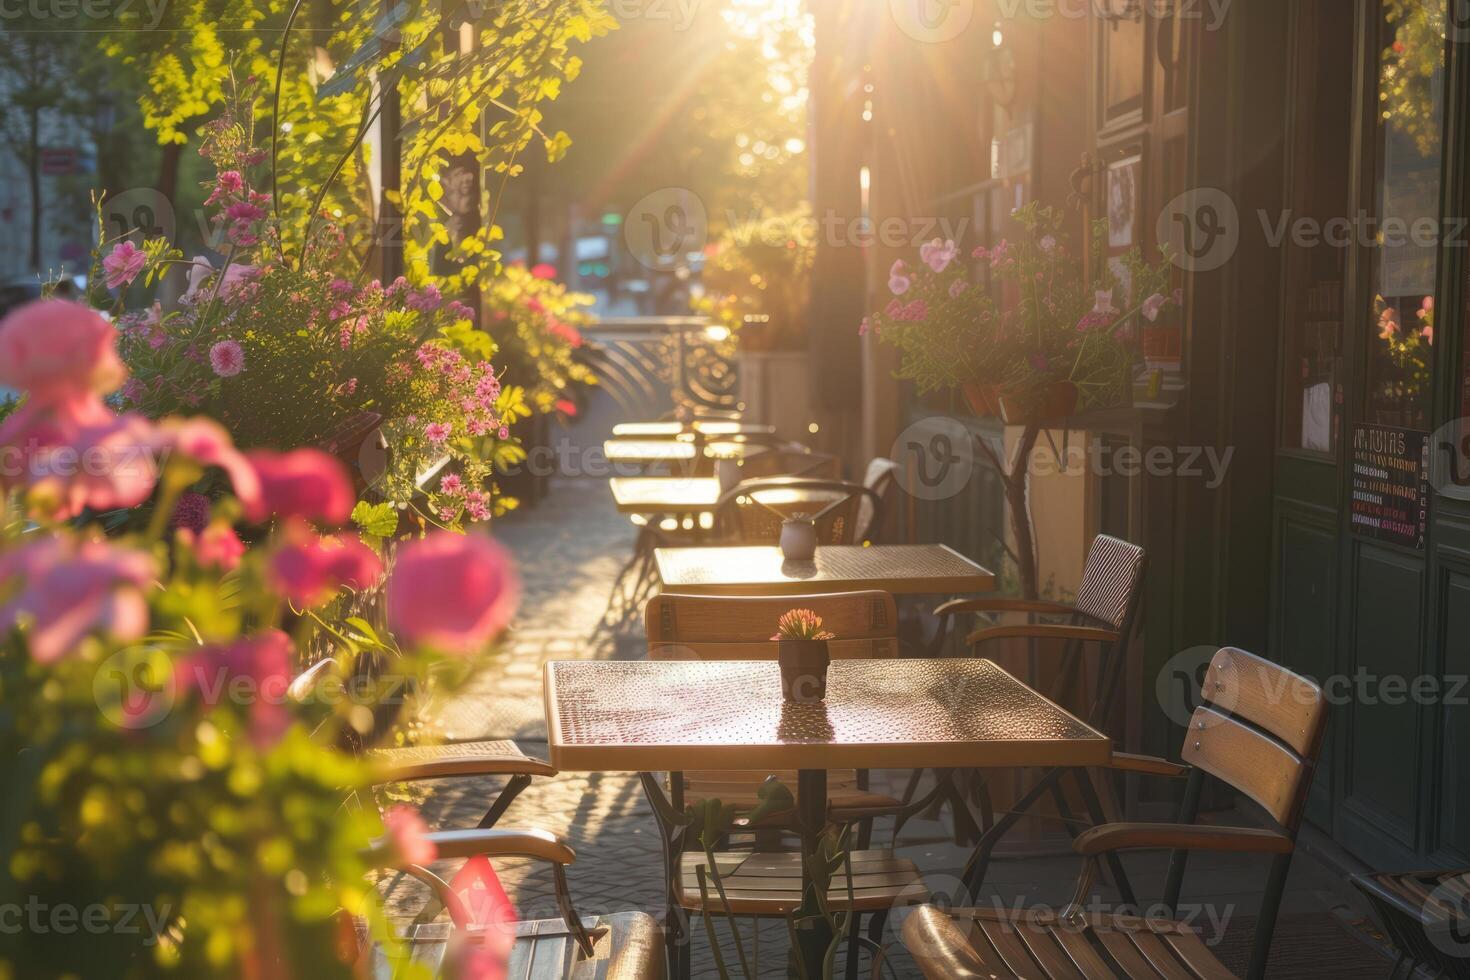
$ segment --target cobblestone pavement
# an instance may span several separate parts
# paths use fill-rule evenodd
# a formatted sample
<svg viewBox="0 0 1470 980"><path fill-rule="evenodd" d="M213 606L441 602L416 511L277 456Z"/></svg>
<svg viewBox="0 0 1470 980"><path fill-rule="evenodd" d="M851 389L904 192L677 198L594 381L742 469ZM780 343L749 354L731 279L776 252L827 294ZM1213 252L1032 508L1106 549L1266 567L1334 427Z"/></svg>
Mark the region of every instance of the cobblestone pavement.
<svg viewBox="0 0 1470 980"><path fill-rule="evenodd" d="M514 738L528 754L546 756L541 684L542 666L547 660L639 656L640 636L592 642L615 578L633 546L634 530L613 508L604 480L568 479L556 482L551 496L536 507L501 520L496 535L518 555L526 591L514 633L500 655L469 687L433 709L433 721L449 739ZM654 820L635 775L569 773L533 783L507 812L501 827L539 827L562 836L579 854L568 875L575 900L584 914L637 909L662 918L661 859ZM1078 866L1074 857L1060 856L998 861L989 877L984 903L1061 905L1068 898ZM1202 855L1190 864L1193 880L1207 882L1211 897L1198 899L1206 913L1252 916L1266 870L1231 856ZM916 819L905 828L901 854L918 861L932 890L949 893L967 854L948 841L948 824ZM500 787L496 780L444 780L430 785L422 807L432 825L445 828L474 826ZM1343 905L1341 879L1300 858L1294 866L1284 913L1307 912L1319 919ZM527 862L497 861L497 871L524 918L556 918L549 869ZM761 976L786 976L784 923L762 923L757 944ZM407 918L422 907L428 895L417 882L398 876L382 883L392 916ZM1130 874L1141 897L1161 893L1166 855L1130 858ZM890 921L885 938L897 977L918 976L912 961L896 939L902 912ZM693 966L695 977L717 976L702 924L694 923ZM727 920L717 924L727 962L736 962ZM877 773L874 786L896 791L905 774ZM739 923L750 950L754 925L748 918ZM886 845L888 828L881 823L874 841Z"/></svg>

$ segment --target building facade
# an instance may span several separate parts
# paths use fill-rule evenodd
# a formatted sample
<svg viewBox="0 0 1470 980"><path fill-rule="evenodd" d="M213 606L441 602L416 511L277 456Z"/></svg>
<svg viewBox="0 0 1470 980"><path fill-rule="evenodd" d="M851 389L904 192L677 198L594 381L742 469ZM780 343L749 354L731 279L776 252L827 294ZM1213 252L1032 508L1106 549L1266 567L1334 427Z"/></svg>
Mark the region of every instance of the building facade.
<svg viewBox="0 0 1470 980"><path fill-rule="evenodd" d="M1107 219L1106 245L1086 260L1105 263L1126 249L1171 247L1185 309L1176 345L1150 351L1128 406L1071 420L1050 436L1053 445L1086 446L1075 462L1033 481L1043 579L1059 594L1074 587L1091 536L1109 531L1147 546L1150 560L1142 642L1135 645L1115 734L1142 751L1175 753L1182 733L1170 701L1205 649L1236 644L1327 682L1335 709L1308 818L1359 859L1377 867L1470 864L1470 623L1470 359L1464 337L1467 267L1465 114L1470 104L1469 25L1451 0L1013 0L879 4L813 3L819 29L813 117L817 210L911 221L916 239L928 228L962 229L964 253L1007 236L1010 211L1031 200L1066 208L1074 240L1095 219ZM901 434L953 417L977 433L1006 436L998 420L974 418L957 398L920 398L893 377L894 355L877 338L856 336L849 274L866 274L868 307L880 301L889 264L918 241L855 250L824 240L814 300L811 360L862 383L812 383L831 438L855 461L889 453ZM960 495L910 504L909 531L1000 563L1004 538L999 488L982 466ZM1130 786L1129 800L1147 805L1150 791Z"/></svg>

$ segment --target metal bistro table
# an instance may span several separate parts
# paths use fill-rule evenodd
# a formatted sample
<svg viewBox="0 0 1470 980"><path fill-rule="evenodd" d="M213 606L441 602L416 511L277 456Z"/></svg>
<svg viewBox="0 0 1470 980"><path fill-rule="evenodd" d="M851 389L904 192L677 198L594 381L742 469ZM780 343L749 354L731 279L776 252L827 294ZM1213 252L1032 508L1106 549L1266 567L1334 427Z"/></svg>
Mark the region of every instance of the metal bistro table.
<svg viewBox="0 0 1470 980"><path fill-rule="evenodd" d="M619 438L654 439L673 439L694 434L709 437L721 437L745 435L770 436L776 434L775 426L763 424L741 422L732 420L706 420L700 419L688 424L678 421L626 422L613 425L612 436Z"/></svg>
<svg viewBox="0 0 1470 980"><path fill-rule="evenodd" d="M944 545L884 545L864 546L831 545L818 547L813 561L785 560L777 546L662 548L655 551L655 562L665 592L699 595L792 595L877 589L896 594L948 594L990 592L995 588L995 577L990 571Z"/></svg>
<svg viewBox="0 0 1470 980"><path fill-rule="evenodd" d="M939 660L841 660L831 663L826 700L811 705L783 702L777 662L605 661L550 662L545 666L544 687L551 764L562 771L639 772L657 813L683 812L682 770L798 770L797 805L805 852L812 853L827 815L826 770L842 768L917 768L1103 766L1111 761L1111 741L988 660L958 658ZM677 897L685 828L662 818L668 910L665 926L671 964L677 977L687 965L688 923ZM672 772L670 800L652 773ZM803 869L801 889L810 908L816 900ZM820 964L809 964L809 975L819 975Z"/></svg>

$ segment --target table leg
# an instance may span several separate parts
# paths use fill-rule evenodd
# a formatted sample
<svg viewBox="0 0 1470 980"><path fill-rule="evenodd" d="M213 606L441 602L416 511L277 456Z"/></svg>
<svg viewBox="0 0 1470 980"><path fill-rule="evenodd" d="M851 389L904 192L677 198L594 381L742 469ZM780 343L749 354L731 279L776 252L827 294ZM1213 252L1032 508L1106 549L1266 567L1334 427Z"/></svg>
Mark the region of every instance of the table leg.
<svg viewBox="0 0 1470 980"><path fill-rule="evenodd" d="M666 907L664 931L669 976L674 980L689 980L691 964L689 917L677 900L675 892L686 836L686 828L674 819L683 812L683 773L670 773L672 800L665 796L659 782L658 773L640 773L640 780L652 806L661 836L665 866Z"/></svg>
<svg viewBox="0 0 1470 980"><path fill-rule="evenodd" d="M833 937L830 927L822 916L815 888L806 862L817 853L819 841L826 827L828 805L827 790L827 774L825 770L800 770L798 774L797 813L802 842L804 899L796 918L808 920L797 932L797 947L791 951L791 957L800 957L806 977L812 980L822 977L825 957ZM793 960L788 971L792 976L802 975Z"/></svg>

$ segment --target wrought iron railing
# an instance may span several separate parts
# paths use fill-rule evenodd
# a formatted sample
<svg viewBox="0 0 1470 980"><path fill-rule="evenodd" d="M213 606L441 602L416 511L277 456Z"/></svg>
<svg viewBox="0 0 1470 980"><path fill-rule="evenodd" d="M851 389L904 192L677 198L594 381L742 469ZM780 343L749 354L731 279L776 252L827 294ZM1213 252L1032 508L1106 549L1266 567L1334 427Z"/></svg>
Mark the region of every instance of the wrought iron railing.
<svg viewBox="0 0 1470 980"><path fill-rule="evenodd" d="M655 419L673 409L690 408L711 411L734 411L739 409L738 374L734 359L735 345L723 328L712 325L706 317L637 317L604 319L582 331L586 342L581 354L597 374L600 384L617 403L625 419Z"/></svg>

